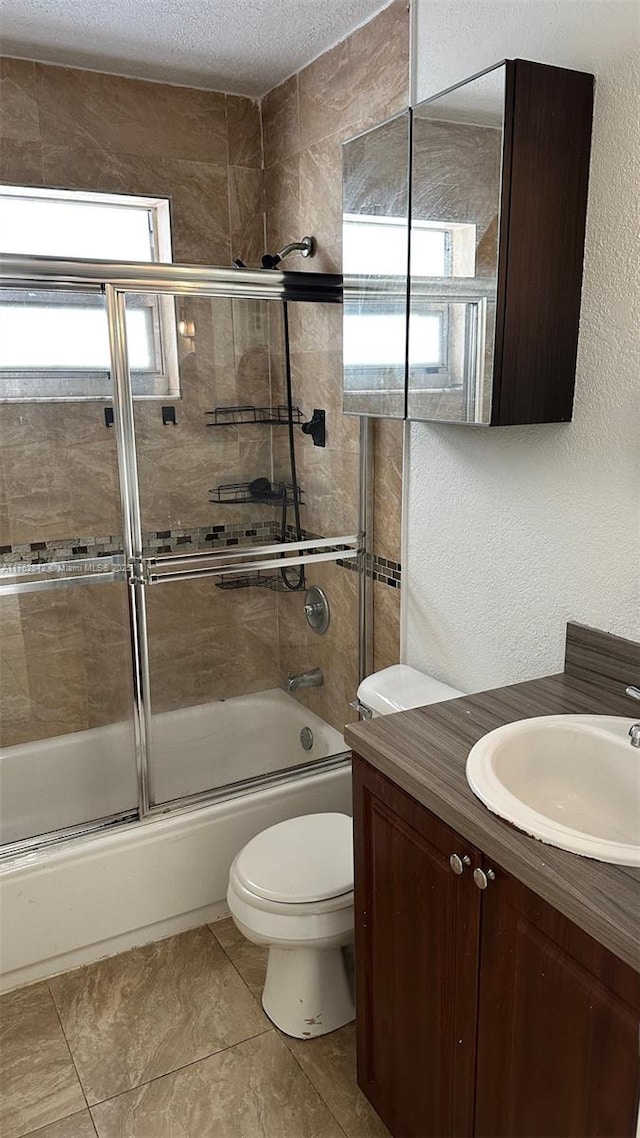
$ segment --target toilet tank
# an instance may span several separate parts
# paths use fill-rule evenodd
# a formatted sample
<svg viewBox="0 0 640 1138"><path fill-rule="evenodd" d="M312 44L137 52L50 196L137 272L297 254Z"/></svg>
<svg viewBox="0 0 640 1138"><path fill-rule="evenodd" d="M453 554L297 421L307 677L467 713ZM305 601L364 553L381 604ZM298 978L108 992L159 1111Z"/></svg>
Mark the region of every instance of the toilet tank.
<svg viewBox="0 0 640 1138"><path fill-rule="evenodd" d="M466 693L441 682L407 665L397 664L374 673L363 680L358 687L358 699L361 705L374 716L383 715L444 701L462 696Z"/></svg>

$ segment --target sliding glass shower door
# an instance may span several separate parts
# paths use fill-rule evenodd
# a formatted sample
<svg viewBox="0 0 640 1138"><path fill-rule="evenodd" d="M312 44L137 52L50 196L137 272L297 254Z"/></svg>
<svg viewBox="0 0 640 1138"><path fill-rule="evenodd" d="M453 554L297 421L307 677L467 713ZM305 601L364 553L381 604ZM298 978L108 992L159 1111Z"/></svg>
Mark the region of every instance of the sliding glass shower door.
<svg viewBox="0 0 640 1138"><path fill-rule="evenodd" d="M73 832L97 820L118 820L136 811L138 798L134 738L130 634L116 440L104 412L112 407L106 313L100 291L91 293L84 307L77 292L65 311L62 294L33 288L0 292L3 340L0 357L5 402L0 403L0 660L2 668L0 722L0 844L11 844L47 834ZM38 337L48 318L73 311L81 340L85 313L102 331L107 360L86 361L78 343L48 345Z"/></svg>
<svg viewBox="0 0 640 1138"><path fill-rule="evenodd" d="M357 473L348 515L338 501L321 528L317 522L328 491L318 489L322 451L300 427L312 418L313 406L301 406L286 349L282 301L158 292L144 297L148 310L156 314L159 343L157 358L164 368L167 402L135 396L142 379L129 367L129 405L137 478L130 488L134 543L141 555L142 573L135 585L139 617L148 803L151 809L183 798L264 780L344 752L343 736L322 713L329 689L335 691L335 669L351 645L354 668L350 699L357 685L357 576L344 567L355 565L357 540ZM327 590L350 618L341 621L342 641L331 663L304 618L306 586L333 575L338 586ZM304 704L287 691L289 674L317 667L324 660L322 692L302 690ZM120 318L131 313L141 306L140 294L128 292L120 298ZM309 496L305 483L316 481L316 490Z"/></svg>
<svg viewBox="0 0 640 1138"><path fill-rule="evenodd" d="M362 625L362 567L357 426L339 415L340 279L319 274L221 270L184 266L144 266L3 257L0 272L11 293L1 311L12 359L1 358L0 622L2 677L1 787L4 852L163 812L185 803L204 802L329 765L345 756L342 732L357 685ZM50 362L19 331L30 312L41 328L43 310L52 329L64 311L64 335L55 339ZM306 617L319 592L326 598L328 618L322 633Z"/></svg>

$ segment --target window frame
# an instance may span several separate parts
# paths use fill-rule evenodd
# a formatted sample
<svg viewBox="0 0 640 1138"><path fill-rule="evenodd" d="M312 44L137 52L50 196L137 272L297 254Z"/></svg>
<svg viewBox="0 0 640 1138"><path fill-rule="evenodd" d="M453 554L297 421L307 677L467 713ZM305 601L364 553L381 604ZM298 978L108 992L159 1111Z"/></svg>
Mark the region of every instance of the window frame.
<svg viewBox="0 0 640 1138"><path fill-rule="evenodd" d="M0 403L110 402L112 398L110 369L82 368L0 368ZM181 398L175 300L173 296L150 292L128 296L128 308L147 308L151 313L155 368L130 370L133 396L136 400L176 400ZM0 197L34 200L83 202L98 205L103 204L128 210L137 209L146 213L149 227L150 263L172 263L170 199L165 197L73 190L64 190L1 184ZM65 307L104 305L104 288L100 285L84 285L81 289L28 286L0 288L0 296L9 303L23 300L26 294L41 296L53 304L61 297L60 304ZM56 394L45 393L46 384L60 384ZM89 389L100 382L103 387L95 392ZM51 260L66 260L62 255Z"/></svg>

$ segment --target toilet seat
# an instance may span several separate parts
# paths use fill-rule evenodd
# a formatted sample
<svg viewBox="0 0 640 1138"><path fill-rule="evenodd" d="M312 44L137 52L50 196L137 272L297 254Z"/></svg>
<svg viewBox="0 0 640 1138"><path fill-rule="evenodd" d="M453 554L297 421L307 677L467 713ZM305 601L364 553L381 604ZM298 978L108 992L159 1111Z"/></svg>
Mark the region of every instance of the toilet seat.
<svg viewBox="0 0 640 1138"><path fill-rule="evenodd" d="M312 905L329 901L334 909L337 898L345 898L344 905L352 903L353 879L353 852L352 819L347 815L336 813L323 813L292 818L271 827L259 834L242 849L233 863L232 872L235 885L260 908L267 908L259 902L289 906Z"/></svg>

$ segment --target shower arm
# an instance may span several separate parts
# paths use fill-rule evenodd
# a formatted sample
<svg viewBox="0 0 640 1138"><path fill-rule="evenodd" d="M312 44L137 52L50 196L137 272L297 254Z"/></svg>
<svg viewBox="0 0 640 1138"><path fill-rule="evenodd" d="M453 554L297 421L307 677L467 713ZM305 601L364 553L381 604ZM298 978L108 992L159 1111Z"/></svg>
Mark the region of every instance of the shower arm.
<svg viewBox="0 0 640 1138"><path fill-rule="evenodd" d="M303 257L311 257L315 255L316 249L316 239L312 236L305 236L300 241L287 243L281 250L274 254L265 253L262 258L262 268L273 269L286 257L293 252L300 252Z"/></svg>
<svg viewBox="0 0 640 1138"><path fill-rule="evenodd" d="M291 242L284 246L278 253L279 260L282 260L292 252L299 251L303 257L309 257L314 255L316 245L314 237L310 236L305 236L299 241L295 242Z"/></svg>

